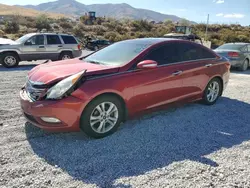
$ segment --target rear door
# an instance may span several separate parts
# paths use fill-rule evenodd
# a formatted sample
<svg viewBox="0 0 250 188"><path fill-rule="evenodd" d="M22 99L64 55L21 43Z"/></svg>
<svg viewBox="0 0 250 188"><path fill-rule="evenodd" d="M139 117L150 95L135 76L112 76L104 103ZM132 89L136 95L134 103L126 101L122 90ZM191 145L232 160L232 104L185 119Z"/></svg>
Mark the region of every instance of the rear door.
<svg viewBox="0 0 250 188"><path fill-rule="evenodd" d="M63 49L66 50L72 51L79 50L78 47L78 43L76 39L72 36L68 35L61 35L61 37L63 41L64 45Z"/></svg>
<svg viewBox="0 0 250 188"><path fill-rule="evenodd" d="M135 64L135 70L131 74L132 82L134 83L134 96L131 100L132 108L136 111L134 112L148 109L160 106L181 99L185 93L183 89L183 84L182 64L174 63L179 61L178 52L173 48L173 44L166 44L153 50L146 56L141 60L153 60L158 62L158 67L154 69L146 70L138 70Z"/></svg>
<svg viewBox="0 0 250 188"><path fill-rule="evenodd" d="M47 35L46 36L46 45L47 59L57 60L61 51L62 51L63 45L61 40L59 36L57 35L49 34Z"/></svg>
<svg viewBox="0 0 250 188"><path fill-rule="evenodd" d="M202 93L212 75L215 75L216 73L220 74L220 65L216 64L217 60L217 56L212 52L208 49L200 45L193 43L180 42L176 45L178 46L180 60L182 64L182 68L183 74L182 72L183 84L183 93L185 97L200 96L201 96Z"/></svg>

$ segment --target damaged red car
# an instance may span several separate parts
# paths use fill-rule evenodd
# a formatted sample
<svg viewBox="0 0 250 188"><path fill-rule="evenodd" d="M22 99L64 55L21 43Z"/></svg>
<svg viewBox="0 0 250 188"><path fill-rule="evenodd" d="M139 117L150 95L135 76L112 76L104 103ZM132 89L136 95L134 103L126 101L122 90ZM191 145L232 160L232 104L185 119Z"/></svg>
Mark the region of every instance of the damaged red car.
<svg viewBox="0 0 250 188"><path fill-rule="evenodd" d="M221 95L228 83L230 72L230 63L224 58L204 46L188 41L175 39L157 38L146 38L140 39L127 40L115 43L96 52L85 57L42 64L35 67L28 73L28 78L26 83L20 92L20 97L21 105L24 115L29 122L43 129L50 131L80 131L81 129L88 135L95 138L101 138L109 135L115 132L121 123L130 117L140 112L183 100L187 102L202 100L205 104L210 105L214 104Z"/></svg>

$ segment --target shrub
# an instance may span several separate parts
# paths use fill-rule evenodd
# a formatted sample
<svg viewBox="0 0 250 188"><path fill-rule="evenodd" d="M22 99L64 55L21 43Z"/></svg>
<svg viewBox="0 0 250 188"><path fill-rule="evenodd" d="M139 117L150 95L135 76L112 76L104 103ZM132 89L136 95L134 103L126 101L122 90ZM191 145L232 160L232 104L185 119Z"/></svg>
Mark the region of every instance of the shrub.
<svg viewBox="0 0 250 188"><path fill-rule="evenodd" d="M132 20L132 24L131 22L133 29L134 27L134 31L151 31L152 27L153 29L153 24L152 24L145 20L134 20L133 22Z"/></svg>
<svg viewBox="0 0 250 188"><path fill-rule="evenodd" d="M4 36L5 34L5 32L1 30L0 31L0 37Z"/></svg>
<svg viewBox="0 0 250 188"><path fill-rule="evenodd" d="M48 17L47 16L43 14L43 15L38 16L36 19L36 28L40 31L44 29L46 29L48 32L51 28L50 25L50 21Z"/></svg>
<svg viewBox="0 0 250 188"><path fill-rule="evenodd" d="M112 31L110 32L106 32L104 35L105 38L113 42L116 42L119 37L119 34L116 32Z"/></svg>
<svg viewBox="0 0 250 188"><path fill-rule="evenodd" d="M83 24L79 24L73 28L73 31L74 35L80 38L83 38L85 36L84 31L84 25Z"/></svg>
<svg viewBox="0 0 250 188"><path fill-rule="evenodd" d="M6 22L5 25L5 32L7 33L14 34L18 32L20 28L18 23L15 21L8 21L10 22Z"/></svg>
<svg viewBox="0 0 250 188"><path fill-rule="evenodd" d="M64 21L62 22L60 22L59 25L64 29L65 29L69 30L73 28L73 24L69 22L65 21L67 22Z"/></svg>
<svg viewBox="0 0 250 188"><path fill-rule="evenodd" d="M250 42L250 40L247 36L243 35L238 35L237 38L238 42L246 42L246 43Z"/></svg>

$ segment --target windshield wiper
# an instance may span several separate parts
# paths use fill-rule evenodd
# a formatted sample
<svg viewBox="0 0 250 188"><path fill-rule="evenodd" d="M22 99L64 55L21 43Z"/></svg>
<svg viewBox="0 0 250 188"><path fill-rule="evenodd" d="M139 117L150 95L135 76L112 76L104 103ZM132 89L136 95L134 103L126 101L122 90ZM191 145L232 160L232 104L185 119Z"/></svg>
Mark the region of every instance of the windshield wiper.
<svg viewBox="0 0 250 188"><path fill-rule="evenodd" d="M103 63L96 61L86 61L86 62L94 64L102 65Z"/></svg>

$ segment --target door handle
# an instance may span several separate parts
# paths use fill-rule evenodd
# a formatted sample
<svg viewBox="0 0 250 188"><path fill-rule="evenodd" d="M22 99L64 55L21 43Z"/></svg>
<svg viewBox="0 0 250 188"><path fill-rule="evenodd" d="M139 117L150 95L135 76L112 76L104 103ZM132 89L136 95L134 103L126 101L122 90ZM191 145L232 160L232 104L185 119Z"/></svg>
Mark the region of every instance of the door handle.
<svg viewBox="0 0 250 188"><path fill-rule="evenodd" d="M175 76L180 74L184 71L177 71L175 72L171 75L175 75Z"/></svg>
<svg viewBox="0 0 250 188"><path fill-rule="evenodd" d="M211 67L213 65L211 64L208 64L204 66L208 67Z"/></svg>
<svg viewBox="0 0 250 188"><path fill-rule="evenodd" d="M57 47L61 48L64 46L60 45Z"/></svg>
<svg viewBox="0 0 250 188"><path fill-rule="evenodd" d="M45 48L45 46L39 46L39 48Z"/></svg>

